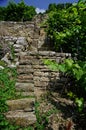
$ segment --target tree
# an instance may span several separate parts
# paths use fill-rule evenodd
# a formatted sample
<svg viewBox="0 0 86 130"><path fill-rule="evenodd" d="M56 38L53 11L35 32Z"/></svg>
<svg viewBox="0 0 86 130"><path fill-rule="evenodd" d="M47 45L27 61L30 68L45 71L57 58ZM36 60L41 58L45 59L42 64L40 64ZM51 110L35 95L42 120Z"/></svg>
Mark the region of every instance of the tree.
<svg viewBox="0 0 86 130"><path fill-rule="evenodd" d="M6 15L5 7L0 7L0 20L4 21L5 13Z"/></svg>
<svg viewBox="0 0 86 130"><path fill-rule="evenodd" d="M10 21L16 21L17 19L17 4L12 1L11 0L6 8L6 12L5 19L3 20Z"/></svg>
<svg viewBox="0 0 86 130"><path fill-rule="evenodd" d="M52 3L54 4L49 4L48 9L46 12L48 13L52 11L55 11L62 10L62 9L70 7L72 4L73 3L69 3L63 4L65 3L60 4Z"/></svg>
<svg viewBox="0 0 86 130"><path fill-rule="evenodd" d="M17 4L13 1L11 0L10 0L7 6L8 7L1 7L0 10L0 20L11 21L27 21L32 19L36 14L35 7L31 6L27 6L24 2L25 1L21 0L21 2Z"/></svg>
<svg viewBox="0 0 86 130"><path fill-rule="evenodd" d="M49 12L53 10L54 12L56 10L57 6L54 2L53 4L49 4L48 11Z"/></svg>
<svg viewBox="0 0 86 130"><path fill-rule="evenodd" d="M81 60L86 60L86 50L85 52L86 44L86 25L85 27L86 19L86 3L84 2L80 2L76 4L74 4L68 8L65 8L61 10L58 11L54 10L56 11L51 11L49 14L49 18L47 22L48 23L48 27L47 32L49 37L52 41L53 46L56 51L70 52L73 55L77 54L77 58Z"/></svg>
<svg viewBox="0 0 86 130"><path fill-rule="evenodd" d="M24 17L23 21L27 21L32 20L32 18L36 15L35 8L32 6L28 6L26 10L24 12Z"/></svg>

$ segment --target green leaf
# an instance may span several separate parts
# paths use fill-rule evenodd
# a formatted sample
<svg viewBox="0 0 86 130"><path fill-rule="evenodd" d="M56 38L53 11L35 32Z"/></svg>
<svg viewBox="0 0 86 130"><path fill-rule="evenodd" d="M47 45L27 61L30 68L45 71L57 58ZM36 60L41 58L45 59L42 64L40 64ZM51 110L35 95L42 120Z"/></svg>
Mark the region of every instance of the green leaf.
<svg viewBox="0 0 86 130"><path fill-rule="evenodd" d="M84 100L83 98L78 99L80 98L76 98L75 101L76 105L77 104L79 112L81 112L83 110Z"/></svg>
<svg viewBox="0 0 86 130"><path fill-rule="evenodd" d="M73 73L76 79L79 80L80 80L80 79L84 73L82 69L78 69L74 68L73 71Z"/></svg>
<svg viewBox="0 0 86 130"><path fill-rule="evenodd" d="M68 68L68 69L72 68L74 61L71 59L67 59L66 58L65 63Z"/></svg>
<svg viewBox="0 0 86 130"><path fill-rule="evenodd" d="M58 64L54 61L48 60L44 60L44 64L48 66L51 70L58 70Z"/></svg>
<svg viewBox="0 0 86 130"><path fill-rule="evenodd" d="M65 64L60 64L58 67L58 68L60 71L65 73L66 71Z"/></svg>

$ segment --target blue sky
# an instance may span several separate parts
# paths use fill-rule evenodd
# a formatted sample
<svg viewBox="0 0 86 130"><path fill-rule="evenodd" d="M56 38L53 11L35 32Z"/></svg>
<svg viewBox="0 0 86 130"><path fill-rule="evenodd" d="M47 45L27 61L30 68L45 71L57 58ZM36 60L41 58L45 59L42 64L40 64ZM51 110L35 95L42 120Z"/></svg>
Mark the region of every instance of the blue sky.
<svg viewBox="0 0 86 130"><path fill-rule="evenodd" d="M78 2L78 0L24 0L27 5L31 5L36 7L37 8L42 10L46 10L47 9L49 4L52 3L58 3L56 4L61 3L69 3L67 2L71 3ZM8 2L10 0L0 0L0 6L5 6ZM13 0L18 3L19 2L22 0Z"/></svg>

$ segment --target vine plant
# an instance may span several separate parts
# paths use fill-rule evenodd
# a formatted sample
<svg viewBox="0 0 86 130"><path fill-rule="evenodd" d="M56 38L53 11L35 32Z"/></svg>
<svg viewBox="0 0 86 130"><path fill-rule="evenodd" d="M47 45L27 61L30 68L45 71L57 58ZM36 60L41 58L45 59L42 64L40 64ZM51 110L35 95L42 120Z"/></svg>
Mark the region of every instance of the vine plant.
<svg viewBox="0 0 86 130"><path fill-rule="evenodd" d="M54 70L58 70L63 73L67 75L71 75L69 76L73 77L74 81L74 83L72 87L76 87L79 88L79 92L78 90L77 94L70 91L66 94L69 96L70 96L70 98L74 99L74 102L77 106L78 111L81 112L83 110L85 98L86 90L86 62L79 62L79 63L71 59L65 59L63 63L57 64L57 63L50 60L45 60L44 62L49 68Z"/></svg>

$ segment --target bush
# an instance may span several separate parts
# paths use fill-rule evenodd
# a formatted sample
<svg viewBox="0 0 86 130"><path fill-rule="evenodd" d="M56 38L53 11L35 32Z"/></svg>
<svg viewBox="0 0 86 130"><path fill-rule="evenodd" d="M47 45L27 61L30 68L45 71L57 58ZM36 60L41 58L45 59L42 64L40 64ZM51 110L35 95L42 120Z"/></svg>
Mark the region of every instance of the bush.
<svg viewBox="0 0 86 130"><path fill-rule="evenodd" d="M74 4L68 8L67 9L63 8L62 10L56 10L52 11L49 13L49 17L47 21L48 26L47 31L48 36L51 40L53 45L54 50L56 51L67 52L72 53L72 57L73 56L77 55L77 59L82 60L86 60L86 49L85 51L86 45L86 25L85 27L86 19L86 1L82 2L79 2L75 4Z"/></svg>
<svg viewBox="0 0 86 130"><path fill-rule="evenodd" d="M0 70L0 128L3 130L15 130L19 127L15 126L15 127L11 125L10 124L5 118L4 115L4 111L5 113L8 109L8 107L6 103L6 100L14 98L15 94L15 88L14 87L15 85L16 71L15 69L4 68L6 69ZM9 79L12 77L14 77L14 80Z"/></svg>
<svg viewBox="0 0 86 130"><path fill-rule="evenodd" d="M67 78L71 78L70 83L71 81L70 86L70 87L67 94L71 97L69 98L72 98L77 105L79 112L83 110L84 103L86 96L86 62L76 62L71 59L67 59L62 63L58 64L55 62L50 61L52 60L45 60L44 62L50 69L54 70L58 70L67 76L65 77ZM65 87L67 88L67 83ZM69 85L69 82L68 83Z"/></svg>
<svg viewBox="0 0 86 130"><path fill-rule="evenodd" d="M7 7L0 7L0 20L7 21L27 21L32 20L32 19L36 14L35 7L31 6L27 6L24 2L23 0L19 3L17 5L15 2L11 1L8 3Z"/></svg>

